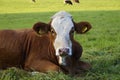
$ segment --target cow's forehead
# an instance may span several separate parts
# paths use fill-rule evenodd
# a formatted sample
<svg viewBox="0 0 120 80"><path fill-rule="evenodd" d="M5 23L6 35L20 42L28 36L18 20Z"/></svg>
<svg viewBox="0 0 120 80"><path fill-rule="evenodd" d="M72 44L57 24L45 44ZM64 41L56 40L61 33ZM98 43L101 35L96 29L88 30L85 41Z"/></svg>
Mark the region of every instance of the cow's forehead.
<svg viewBox="0 0 120 80"><path fill-rule="evenodd" d="M62 11L63 12L59 12L55 14L52 18L52 22L51 25L55 30L57 34L64 33L62 32L68 33L69 33L69 32L74 25L72 21L72 18L70 14L66 12Z"/></svg>
<svg viewBox="0 0 120 80"><path fill-rule="evenodd" d="M68 13L64 11L59 11L61 12L58 12L51 17L53 19L56 17L68 17L72 18L71 14Z"/></svg>

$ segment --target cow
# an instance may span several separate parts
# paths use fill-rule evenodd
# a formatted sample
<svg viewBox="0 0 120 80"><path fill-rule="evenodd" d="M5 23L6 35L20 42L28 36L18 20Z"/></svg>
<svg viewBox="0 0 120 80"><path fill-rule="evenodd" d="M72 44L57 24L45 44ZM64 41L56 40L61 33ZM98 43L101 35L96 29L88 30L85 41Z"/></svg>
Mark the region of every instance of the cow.
<svg viewBox="0 0 120 80"><path fill-rule="evenodd" d="M64 0L65 5L66 4L68 4L72 5L72 4L71 0ZM73 0L74 2L79 3L79 0ZM31 0L34 2L36 2L36 0Z"/></svg>
<svg viewBox="0 0 120 80"><path fill-rule="evenodd" d="M73 5L72 1L70 0L64 0L64 3L67 4ZM79 0L73 0L74 2L79 3Z"/></svg>
<svg viewBox="0 0 120 80"><path fill-rule="evenodd" d="M61 71L67 74L71 74L73 75L81 72L81 70L87 70L91 68L91 65L88 63L80 60L81 55L83 50L81 45L74 39L74 33L83 34L89 31L91 28L92 27L90 23L85 21L80 22L76 23L73 19L70 13L69 13L65 11L60 11L51 17L50 23L38 22L34 24L32 29L11 30L10 29L0 30L0 69L4 69L12 67L16 67L21 68L28 71L35 71L42 72L57 71L57 72Z"/></svg>

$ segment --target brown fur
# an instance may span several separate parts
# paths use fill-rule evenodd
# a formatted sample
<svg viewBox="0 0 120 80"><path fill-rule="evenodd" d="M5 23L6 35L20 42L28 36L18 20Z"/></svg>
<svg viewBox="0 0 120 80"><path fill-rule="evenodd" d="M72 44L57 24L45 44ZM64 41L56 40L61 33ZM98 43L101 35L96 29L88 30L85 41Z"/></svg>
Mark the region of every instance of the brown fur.
<svg viewBox="0 0 120 80"><path fill-rule="evenodd" d="M29 71L37 71L41 72L54 71L58 71L62 70L63 72L72 74L73 75L76 73L81 72L78 70L86 70L90 68L90 65L87 63L80 61L79 60L82 54L82 50L83 52L81 45L73 39L72 40L73 47L72 45L73 53L73 55L72 56L67 58L66 60L67 62L67 66L60 66L58 63L58 58L56 57L54 48L53 43L55 37L52 34L50 30L50 25L45 23L37 22L33 27L33 29L17 30L0 30L0 69L4 69L10 67L19 67ZM80 29L78 28L78 24L81 29L81 23L75 23L76 31L78 31L79 33ZM39 32L40 28L43 32L44 30L44 34L39 34ZM90 27L91 27L91 25L87 26ZM87 32L90 28L88 28ZM87 22L86 24L88 24Z"/></svg>

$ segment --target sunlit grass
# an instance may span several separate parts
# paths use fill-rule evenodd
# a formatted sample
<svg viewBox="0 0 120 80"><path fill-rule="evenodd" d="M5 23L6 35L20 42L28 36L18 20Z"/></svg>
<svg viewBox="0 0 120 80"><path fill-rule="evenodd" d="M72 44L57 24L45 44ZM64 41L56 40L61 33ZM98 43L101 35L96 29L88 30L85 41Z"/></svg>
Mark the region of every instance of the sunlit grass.
<svg viewBox="0 0 120 80"><path fill-rule="evenodd" d="M27 13L36 12L50 12L62 10L71 11L84 11L88 10L86 11L95 10L95 11L98 10L96 11L103 10L119 10L120 8L120 0L80 0L80 4L74 3L74 5L72 6L63 4L63 0L36 0L36 3L32 2L32 0L1 0L0 3L0 11L1 15L3 13L24 13L29 12Z"/></svg>

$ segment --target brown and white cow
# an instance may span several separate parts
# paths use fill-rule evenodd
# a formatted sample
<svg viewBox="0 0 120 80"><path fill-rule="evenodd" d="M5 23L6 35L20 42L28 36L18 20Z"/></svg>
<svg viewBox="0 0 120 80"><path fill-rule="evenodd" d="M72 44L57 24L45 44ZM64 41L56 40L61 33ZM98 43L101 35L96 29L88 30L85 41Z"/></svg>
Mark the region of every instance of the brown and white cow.
<svg viewBox="0 0 120 80"><path fill-rule="evenodd" d="M71 0L64 0L65 5L66 4L68 4L72 5L73 4ZM79 3L79 0L73 0L74 2Z"/></svg>
<svg viewBox="0 0 120 80"><path fill-rule="evenodd" d="M41 72L54 71L60 71L60 70L66 73L74 74L82 70L86 70L90 68L90 65L87 63L79 60L82 54L82 48L80 44L74 40L74 32L78 33L79 34L83 34L90 30L91 28L91 27L90 23L86 22L82 22L76 23L73 21L72 16L68 13L64 11L61 11L52 16L51 22L47 24L48 23L39 22L35 24L34 23L33 29L15 30L0 30L0 69L5 69L9 67L19 67L29 71L37 71Z"/></svg>

